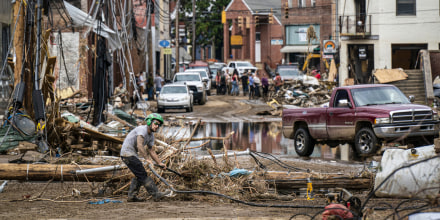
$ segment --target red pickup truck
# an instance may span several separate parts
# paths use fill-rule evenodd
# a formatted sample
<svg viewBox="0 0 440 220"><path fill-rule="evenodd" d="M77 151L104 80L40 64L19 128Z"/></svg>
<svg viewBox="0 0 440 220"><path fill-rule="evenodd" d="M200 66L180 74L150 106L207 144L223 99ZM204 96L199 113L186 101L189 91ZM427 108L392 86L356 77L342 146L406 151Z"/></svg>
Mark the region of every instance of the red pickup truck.
<svg viewBox="0 0 440 220"><path fill-rule="evenodd" d="M385 84L367 84L361 85L339 87L333 90L328 107L304 108L284 109L282 118L283 130L283 135L287 138L293 139L295 150L299 156L309 156L313 151L316 143L325 143L333 147L343 143L351 143L358 155L363 156L375 153L382 141L388 141L420 144L433 143L433 138L439 134L439 115L429 107L424 105L412 104L414 97L406 97L396 86Z"/></svg>

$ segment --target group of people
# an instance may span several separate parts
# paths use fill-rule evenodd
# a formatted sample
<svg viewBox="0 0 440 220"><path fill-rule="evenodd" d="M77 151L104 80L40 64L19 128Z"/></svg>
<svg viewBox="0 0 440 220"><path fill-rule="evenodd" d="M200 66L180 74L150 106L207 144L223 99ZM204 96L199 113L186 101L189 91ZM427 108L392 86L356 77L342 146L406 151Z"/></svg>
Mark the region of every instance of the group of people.
<svg viewBox="0 0 440 220"><path fill-rule="evenodd" d="M239 96L239 92L240 82L241 84L243 97L249 95L249 99L252 99L260 97L267 97L268 92L269 88L269 81L267 77L263 74L257 72L253 73L250 71L244 72L240 77L236 69L231 75L228 68L223 72L217 72L216 78L217 92L218 95L224 95L226 94Z"/></svg>

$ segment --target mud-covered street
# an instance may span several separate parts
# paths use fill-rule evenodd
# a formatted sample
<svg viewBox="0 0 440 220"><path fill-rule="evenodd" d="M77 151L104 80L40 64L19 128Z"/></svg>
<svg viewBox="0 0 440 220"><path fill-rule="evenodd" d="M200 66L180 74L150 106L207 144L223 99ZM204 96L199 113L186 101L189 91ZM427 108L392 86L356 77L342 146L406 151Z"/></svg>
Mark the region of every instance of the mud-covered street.
<svg viewBox="0 0 440 220"><path fill-rule="evenodd" d="M108 185L101 182L96 182L91 179L85 182L77 181L67 178L63 181L9 181L1 193L0 208L0 218L5 219L155 219L309 219L319 219L328 201L329 192L340 192L333 187L320 188L320 182L315 182L313 196L307 194L307 186L294 190L277 189L271 187L267 194L255 196L249 195L244 199L233 201L223 196L201 193L173 193L173 197L167 197L155 203L150 197L146 202L136 203L127 203L126 188L116 194L114 190L122 186L117 183ZM192 113L176 110L172 110L163 114L167 121L176 118L192 121L199 119L203 122L215 121L219 122L250 121L280 121L280 116L262 115L255 115L259 112L269 112L274 110L263 102L255 100L249 101L247 97L239 96L217 96L213 95L205 105L196 105ZM271 154L287 166L313 173L319 173L323 175L346 175L355 178L365 177L370 178L371 186L374 181L369 163L372 159L364 160L360 159L347 161L319 157L301 158L297 156ZM426 204L422 201L415 202L403 199L370 197L371 187L361 189L348 189L352 196L358 198L360 203L351 205L363 205L368 198L368 202L364 207L369 219L385 219L394 212L390 207L397 207L401 203L408 203L412 206L424 207ZM260 170L251 156L236 156L234 160L236 168L251 170ZM266 164L266 171L286 170L275 163L261 159L262 164ZM398 213L403 216L414 210L401 208ZM2 162L6 162L12 155L2 155ZM161 189L170 188L158 181ZM154 109L155 103L150 101L151 108ZM174 181L180 177L173 177ZM148 197L144 190L143 195Z"/></svg>

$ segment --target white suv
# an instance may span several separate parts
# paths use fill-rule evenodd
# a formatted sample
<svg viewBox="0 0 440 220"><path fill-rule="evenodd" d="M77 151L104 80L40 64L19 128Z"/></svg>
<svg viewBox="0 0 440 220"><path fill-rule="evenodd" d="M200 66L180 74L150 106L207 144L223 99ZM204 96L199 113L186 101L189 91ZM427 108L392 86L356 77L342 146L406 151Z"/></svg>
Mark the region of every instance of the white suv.
<svg viewBox="0 0 440 220"><path fill-rule="evenodd" d="M206 89L206 85L202 80L202 78L199 72L179 72L174 75L173 82L174 83L186 84L193 92L193 97L195 102L196 100L198 104L203 105L205 104L207 100Z"/></svg>
<svg viewBox="0 0 440 220"><path fill-rule="evenodd" d="M222 70L224 73L227 68L232 76L234 70L236 69L238 73L239 77L241 77L243 73L250 71L251 73L255 73L258 69L258 68L253 66L250 62L246 61L232 61L228 63L228 66L223 68Z"/></svg>
<svg viewBox="0 0 440 220"><path fill-rule="evenodd" d="M184 71L187 72L199 72L202 78L202 81L206 83L206 91L208 96L212 94L210 94L211 86L211 80L208 72L204 69L199 68L195 68L193 69L188 69Z"/></svg>

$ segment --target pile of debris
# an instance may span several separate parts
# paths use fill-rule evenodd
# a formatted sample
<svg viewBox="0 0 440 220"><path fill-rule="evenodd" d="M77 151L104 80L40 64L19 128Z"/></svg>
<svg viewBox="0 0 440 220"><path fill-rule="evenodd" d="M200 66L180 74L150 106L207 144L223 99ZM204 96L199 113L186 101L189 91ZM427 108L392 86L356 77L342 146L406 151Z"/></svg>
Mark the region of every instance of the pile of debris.
<svg viewBox="0 0 440 220"><path fill-rule="evenodd" d="M331 93L336 85L335 82L326 81L310 80L306 81L300 80L294 80L290 81L285 81L282 88L277 92L274 91L270 93L268 99L271 100L276 100L279 104L290 105L294 105L300 107L312 107L316 106L321 105L330 101Z"/></svg>

